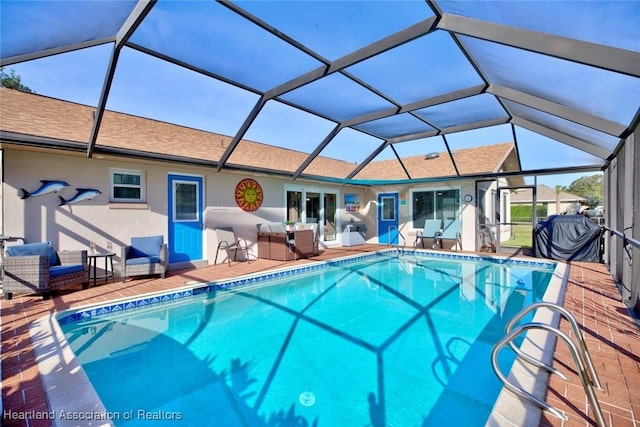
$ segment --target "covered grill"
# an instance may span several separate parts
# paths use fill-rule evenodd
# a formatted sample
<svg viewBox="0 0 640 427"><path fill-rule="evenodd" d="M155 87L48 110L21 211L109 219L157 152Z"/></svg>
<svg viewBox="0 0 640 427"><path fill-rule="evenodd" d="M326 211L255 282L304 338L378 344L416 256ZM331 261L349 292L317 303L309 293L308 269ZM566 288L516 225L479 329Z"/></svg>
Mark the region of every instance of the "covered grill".
<svg viewBox="0 0 640 427"><path fill-rule="evenodd" d="M545 220L538 223L534 230L534 248L536 257L542 257L556 260L600 262L600 238L602 234L601 228L588 218L582 215L554 215Z"/></svg>

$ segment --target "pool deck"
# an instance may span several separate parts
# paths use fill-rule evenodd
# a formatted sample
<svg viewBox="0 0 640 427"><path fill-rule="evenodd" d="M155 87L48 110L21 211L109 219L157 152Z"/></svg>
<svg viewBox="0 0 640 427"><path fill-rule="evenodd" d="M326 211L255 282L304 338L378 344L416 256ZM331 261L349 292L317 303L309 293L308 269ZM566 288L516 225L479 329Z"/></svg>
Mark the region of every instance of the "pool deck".
<svg viewBox="0 0 640 427"><path fill-rule="evenodd" d="M13 300L0 299L2 334L2 396L3 426L51 426L50 420L28 419L7 419L4 415L9 411L16 418L26 415L41 414L56 408L49 408L39 372L29 330L29 323L50 313L106 301L181 287L190 282L205 282L233 277L378 250L386 248L377 244L350 247L325 249L316 257L286 262L263 260L226 264L169 272L166 279L144 278L100 285L84 290L78 288L47 300L33 295L14 296ZM571 263L564 305L576 318L586 338L588 347L604 389L595 391L608 426L640 426L640 329L620 299L620 294L605 265L589 263ZM568 414L568 421L563 421L547 413L543 413L539 426L590 426L596 424L573 361L566 346L559 342L555 353L554 366L566 374L570 380L552 377L546 399L549 403ZM561 320L561 330L572 336L568 322Z"/></svg>

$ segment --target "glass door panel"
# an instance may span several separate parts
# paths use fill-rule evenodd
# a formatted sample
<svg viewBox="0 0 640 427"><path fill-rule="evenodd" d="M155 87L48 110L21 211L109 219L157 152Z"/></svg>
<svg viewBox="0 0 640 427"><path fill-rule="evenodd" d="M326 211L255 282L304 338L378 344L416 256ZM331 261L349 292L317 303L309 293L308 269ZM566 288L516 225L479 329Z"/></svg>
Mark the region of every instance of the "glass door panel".
<svg viewBox="0 0 640 427"><path fill-rule="evenodd" d="M198 183L194 183L174 181L174 221L195 221L199 220L198 191Z"/></svg>
<svg viewBox="0 0 640 427"><path fill-rule="evenodd" d="M287 191L287 207L286 220L296 222L300 220L301 216L301 207L302 193L298 191Z"/></svg>
<svg viewBox="0 0 640 427"><path fill-rule="evenodd" d="M320 193L314 192L306 192L306 207L305 211L306 215L306 223L315 223L319 221L320 213Z"/></svg>
<svg viewBox="0 0 640 427"><path fill-rule="evenodd" d="M335 241L337 238L336 225L337 199L337 195L332 193L324 193L324 235L323 237L324 241Z"/></svg>

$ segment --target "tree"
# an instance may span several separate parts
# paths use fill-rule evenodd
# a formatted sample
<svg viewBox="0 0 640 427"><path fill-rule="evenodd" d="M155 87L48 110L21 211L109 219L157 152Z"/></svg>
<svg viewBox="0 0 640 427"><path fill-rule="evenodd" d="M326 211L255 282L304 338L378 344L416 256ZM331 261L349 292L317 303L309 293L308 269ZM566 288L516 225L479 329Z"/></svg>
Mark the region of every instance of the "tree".
<svg viewBox="0 0 640 427"><path fill-rule="evenodd" d="M22 84L20 76L15 73L15 70L11 69L9 74L6 73L2 67L0 67L0 86L21 91L30 93L34 93L30 88Z"/></svg>
<svg viewBox="0 0 640 427"><path fill-rule="evenodd" d="M596 174L594 175L581 177L571 183L568 188L568 192L586 198L589 208L592 208L598 205L603 199L603 188L604 190L603 181L603 174Z"/></svg>
<svg viewBox="0 0 640 427"><path fill-rule="evenodd" d="M561 185L557 185L555 186L556 200L556 212L560 213L560 194L562 190L563 189Z"/></svg>

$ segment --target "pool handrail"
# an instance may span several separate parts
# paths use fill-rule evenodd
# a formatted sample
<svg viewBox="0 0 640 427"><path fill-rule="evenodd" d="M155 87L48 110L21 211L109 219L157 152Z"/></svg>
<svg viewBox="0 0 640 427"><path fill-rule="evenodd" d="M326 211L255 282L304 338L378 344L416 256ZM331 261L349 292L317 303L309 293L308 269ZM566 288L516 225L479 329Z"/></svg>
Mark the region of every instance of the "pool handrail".
<svg viewBox="0 0 640 427"><path fill-rule="evenodd" d="M506 345L523 333L530 329L541 329L550 332L563 339L568 346L571 354L578 368L583 387L591 405L595 416L597 425L601 427L606 427L603 414L593 387L579 351L578 348L568 335L554 327L543 323L531 322L519 326L504 337L493 347L491 356L492 366L496 375L507 389L518 396L525 398L544 410L548 411L557 417L565 421L569 418L560 410L550 405L539 398L510 382L504 375L500 369L497 358L500 350Z"/></svg>
<svg viewBox="0 0 640 427"><path fill-rule="evenodd" d="M393 229L397 230L398 236L398 241L397 245L399 246L400 240L401 237L404 243L402 247L406 247L406 240L404 236L396 225L389 225L388 228L388 234L389 238L387 244L389 248L392 244L391 237L390 239L391 232Z"/></svg>
<svg viewBox="0 0 640 427"><path fill-rule="evenodd" d="M511 332L515 324L532 311L542 307L558 312L561 315L568 321L572 328L574 334L579 340L579 355L589 371L589 378L592 385L602 391L602 386L589 353L584 337L574 316L567 310L559 305L548 302L541 301L532 304L526 307L513 317L507 324L505 328L507 335ZM563 373L524 353L510 340L509 344L514 351L520 356L534 365L557 375L566 380L568 379Z"/></svg>

